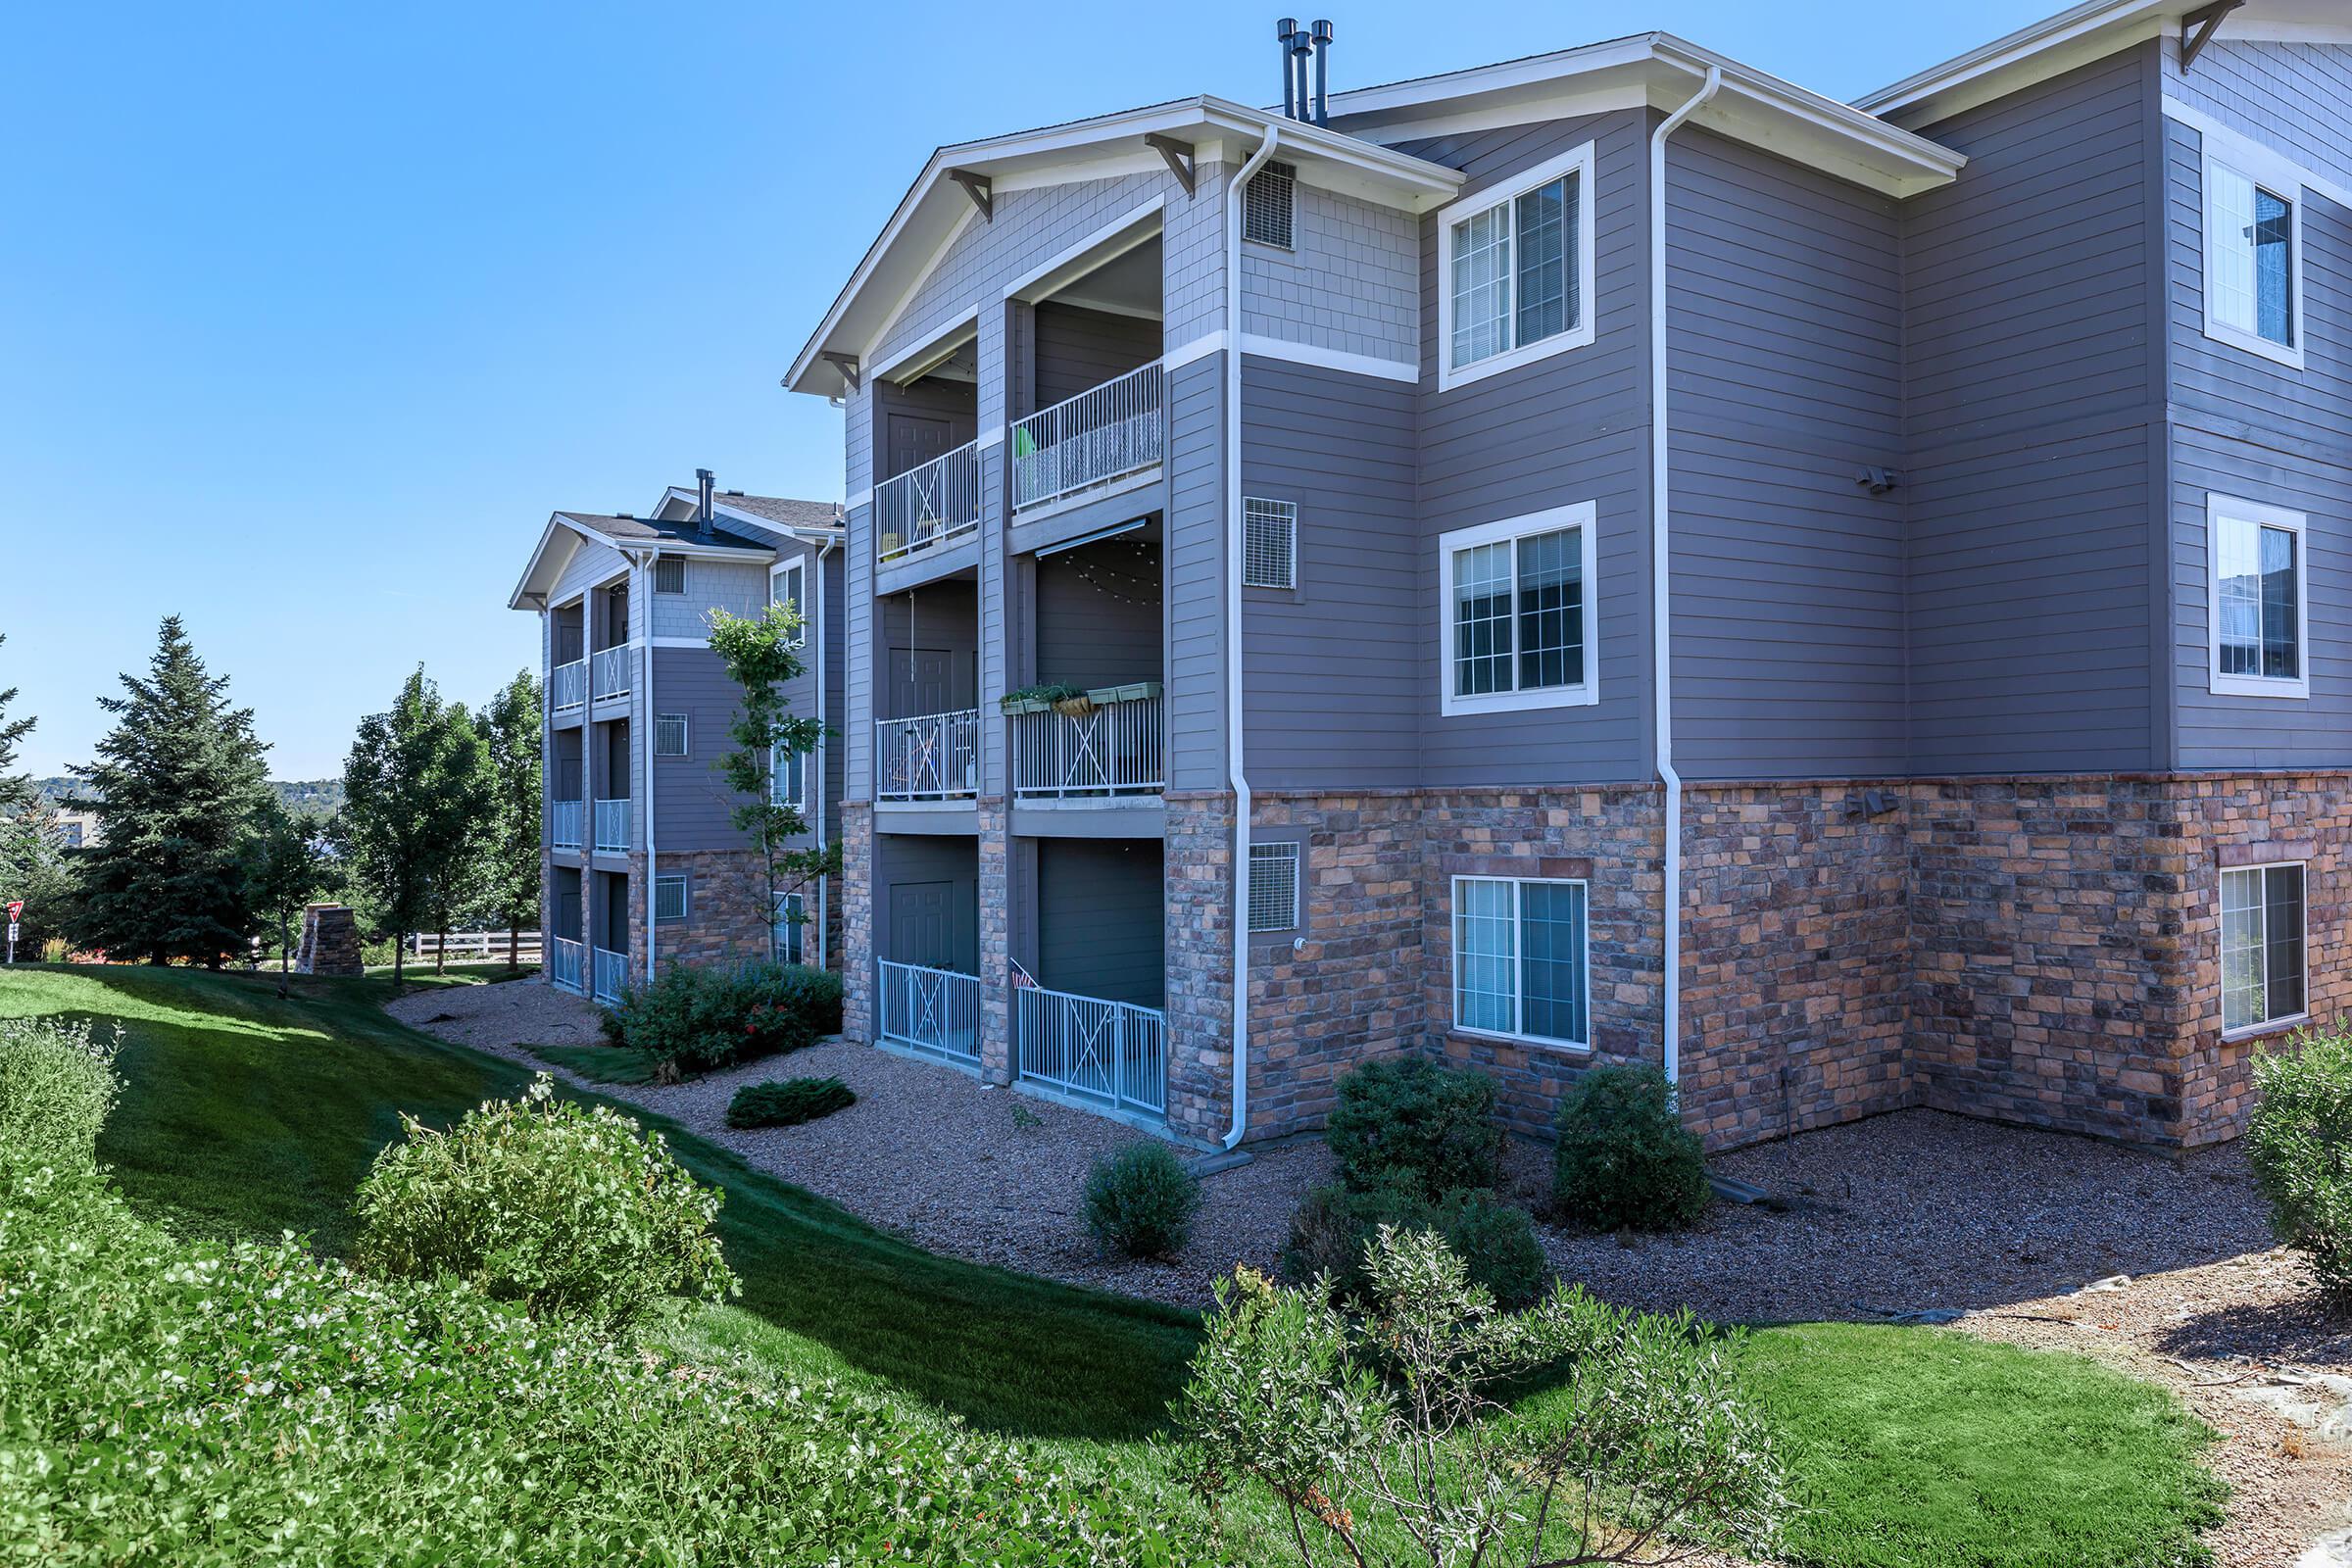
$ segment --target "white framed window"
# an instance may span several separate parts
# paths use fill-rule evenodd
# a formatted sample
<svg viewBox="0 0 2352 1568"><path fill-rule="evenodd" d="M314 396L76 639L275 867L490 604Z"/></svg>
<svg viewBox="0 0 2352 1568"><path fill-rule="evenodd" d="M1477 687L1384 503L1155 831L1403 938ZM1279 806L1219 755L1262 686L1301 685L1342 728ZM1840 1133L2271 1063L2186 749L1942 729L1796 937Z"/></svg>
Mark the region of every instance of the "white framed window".
<svg viewBox="0 0 2352 1568"><path fill-rule="evenodd" d="M1300 849L1297 842L1252 843L1250 847L1248 908L1249 931L1261 932L1290 930L1299 925L1300 886Z"/></svg>
<svg viewBox="0 0 2352 1568"><path fill-rule="evenodd" d="M688 918L688 878L682 874L660 874L654 880L654 914L657 922L679 922Z"/></svg>
<svg viewBox="0 0 2352 1568"><path fill-rule="evenodd" d="M788 646L795 648L805 647L808 638L810 609L806 593L807 565L805 562L796 562L776 569L771 575L771 600L778 604L788 606L803 617L798 630Z"/></svg>
<svg viewBox="0 0 2352 1568"><path fill-rule="evenodd" d="M2222 870L2221 874L2221 968L2224 1033L2275 1026L2308 1015L2305 866L2296 861Z"/></svg>
<svg viewBox="0 0 2352 1568"><path fill-rule="evenodd" d="M1442 390L1592 342L1593 238L1590 215L1593 163L1593 144L1587 143L1494 187L1455 202L1439 213L1439 383Z"/></svg>
<svg viewBox="0 0 2352 1568"><path fill-rule="evenodd" d="M1293 249L1296 173L1294 165L1271 159L1252 175L1244 192L1244 239L1284 249Z"/></svg>
<svg viewBox="0 0 2352 1568"><path fill-rule="evenodd" d="M690 728L688 715L672 713L656 715L654 735L656 757L684 758L690 754Z"/></svg>
<svg viewBox="0 0 2352 1568"><path fill-rule="evenodd" d="M1447 714L1589 705L1597 701L1594 542L1595 506L1588 502L1443 534L1440 544L1442 712Z"/></svg>
<svg viewBox="0 0 2352 1568"><path fill-rule="evenodd" d="M686 590L684 559L679 557L657 557L653 564L653 585L655 593L667 594L684 594Z"/></svg>
<svg viewBox="0 0 2352 1568"><path fill-rule="evenodd" d="M2214 694L2308 699L2308 574L2305 564L2305 515L2300 513L2218 494L2208 498L2210 689Z"/></svg>
<svg viewBox="0 0 2352 1568"><path fill-rule="evenodd" d="M2209 337L2299 369L2303 367L2303 183L2300 170L2268 149L2245 139L2206 132L2203 165L2204 208L2204 331Z"/></svg>
<svg viewBox="0 0 2352 1568"><path fill-rule="evenodd" d="M1454 1028L1460 1031L1580 1051L1589 1050L1590 1032L1588 886L1583 881L1457 876L1452 879Z"/></svg>
<svg viewBox="0 0 2352 1568"><path fill-rule="evenodd" d="M776 894L772 923L772 932L775 956L780 961L796 964L804 963L806 920L804 896L798 892Z"/></svg>
<svg viewBox="0 0 2352 1568"><path fill-rule="evenodd" d="M1259 498L1245 498L1245 586L1289 590L1296 588L1296 548L1298 508L1296 503Z"/></svg>
<svg viewBox="0 0 2352 1568"><path fill-rule="evenodd" d="M771 752L771 804L801 809L807 806L807 754L788 750L780 744Z"/></svg>

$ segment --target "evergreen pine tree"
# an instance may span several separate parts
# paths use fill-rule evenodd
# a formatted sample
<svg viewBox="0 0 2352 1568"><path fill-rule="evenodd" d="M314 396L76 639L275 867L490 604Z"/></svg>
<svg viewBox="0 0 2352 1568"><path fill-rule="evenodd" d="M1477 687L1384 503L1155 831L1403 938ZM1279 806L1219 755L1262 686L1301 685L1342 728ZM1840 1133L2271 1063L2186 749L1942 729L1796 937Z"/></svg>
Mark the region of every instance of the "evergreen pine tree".
<svg viewBox="0 0 2352 1568"><path fill-rule="evenodd" d="M117 722L98 747L98 760L70 769L89 789L88 806L97 815L102 838L76 861L80 887L74 933L79 945L159 964L179 956L217 966L258 929L241 859L255 817L270 797L263 756L250 710L229 707L226 676L212 677L186 638L178 616L165 617L148 678L121 676L127 695L98 700Z"/></svg>
<svg viewBox="0 0 2352 1568"><path fill-rule="evenodd" d="M15 822L31 817L38 794L28 774L15 772L19 745L33 729L37 721L32 715L11 721L7 710L19 694L14 686L0 692L0 821ZM0 645L5 645L6 637L0 633Z"/></svg>
<svg viewBox="0 0 2352 1568"><path fill-rule="evenodd" d="M28 774L16 771L19 745L36 726L32 715L11 720L7 712L19 694L14 686L0 692L0 903L22 900L26 905L19 956L37 953L42 940L56 929L63 910L63 876L50 823L53 814Z"/></svg>
<svg viewBox="0 0 2352 1568"><path fill-rule="evenodd" d="M405 982L405 939L409 933L438 927L466 882L489 808L490 793L482 737L463 706L446 704L420 667L409 677L391 710L364 718L345 766L346 805L341 818L344 841L351 854L353 880L364 889L385 934L394 937L394 990Z"/></svg>
<svg viewBox="0 0 2352 1568"><path fill-rule="evenodd" d="M509 969L518 969L519 930L526 923L537 923L541 895L542 858L542 720L540 684L526 667L497 694L482 717L494 793L482 879L485 907L510 926Z"/></svg>

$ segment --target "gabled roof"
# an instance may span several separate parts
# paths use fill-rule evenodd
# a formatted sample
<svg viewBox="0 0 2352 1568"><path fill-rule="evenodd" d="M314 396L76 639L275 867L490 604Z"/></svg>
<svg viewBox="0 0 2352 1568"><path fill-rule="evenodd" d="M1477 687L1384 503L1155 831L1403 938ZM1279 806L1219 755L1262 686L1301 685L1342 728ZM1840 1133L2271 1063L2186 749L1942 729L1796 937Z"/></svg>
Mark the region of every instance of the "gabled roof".
<svg viewBox="0 0 2352 1568"><path fill-rule="evenodd" d="M552 514L509 602L511 609L537 609L529 601L543 598L554 586L577 550L586 544L601 544L625 552L652 548L659 554L755 563L774 559L774 545L745 532L719 526L702 527L690 521L662 520L629 515L561 511Z"/></svg>

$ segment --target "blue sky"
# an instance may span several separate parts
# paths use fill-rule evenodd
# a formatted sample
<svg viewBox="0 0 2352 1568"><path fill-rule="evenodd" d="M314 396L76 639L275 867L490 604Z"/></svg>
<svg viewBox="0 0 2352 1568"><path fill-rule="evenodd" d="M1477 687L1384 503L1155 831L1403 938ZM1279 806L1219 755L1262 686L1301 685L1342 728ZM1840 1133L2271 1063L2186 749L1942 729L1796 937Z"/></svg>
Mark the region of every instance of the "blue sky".
<svg viewBox="0 0 2352 1568"><path fill-rule="evenodd" d="M42 720L24 759L42 774L87 759L104 722L93 699L151 653L157 619L172 612L257 717L281 778L336 773L358 717L381 707L419 661L451 695L477 702L536 655L535 622L504 603L551 509L638 510L705 465L728 487L827 499L841 496L839 414L777 388L779 375L934 145L1203 91L1259 103L1278 96L1271 6L1205 0L1169 13L1098 5L898 5L882 15L856 5L258 5L15 6L0 21L0 56L15 65L0 111L0 684ZM1994 0L1969 8L1673 0L1605 7L1531 6L1438 27L1424 5L1354 0L1332 6L1335 86L1367 84L1658 26L1835 96L1852 97L2034 19L2057 0Z"/></svg>

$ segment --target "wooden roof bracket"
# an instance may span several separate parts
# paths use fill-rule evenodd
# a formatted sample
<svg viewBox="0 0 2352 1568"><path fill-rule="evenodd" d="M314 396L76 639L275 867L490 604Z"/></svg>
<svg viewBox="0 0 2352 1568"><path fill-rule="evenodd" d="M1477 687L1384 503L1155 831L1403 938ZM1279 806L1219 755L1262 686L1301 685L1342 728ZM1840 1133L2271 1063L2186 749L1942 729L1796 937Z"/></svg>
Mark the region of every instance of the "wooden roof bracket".
<svg viewBox="0 0 2352 1568"><path fill-rule="evenodd" d="M2181 20L2180 69L2184 76L2197 57L2212 40L2222 22L2230 14L2242 6L2245 0L2218 0L2213 4L2185 16Z"/></svg>
<svg viewBox="0 0 2352 1568"><path fill-rule="evenodd" d="M828 351L820 354L820 358L839 371L847 384L853 392L861 390L861 378L859 362L857 356Z"/></svg>
<svg viewBox="0 0 2352 1568"><path fill-rule="evenodd" d="M964 192L980 213L985 221L993 222L993 184L989 177L958 169L950 169L945 172Z"/></svg>
<svg viewBox="0 0 2352 1568"><path fill-rule="evenodd" d="M1196 193L1196 146L1153 131L1143 136L1147 145L1160 154L1170 171L1182 185L1188 197Z"/></svg>

